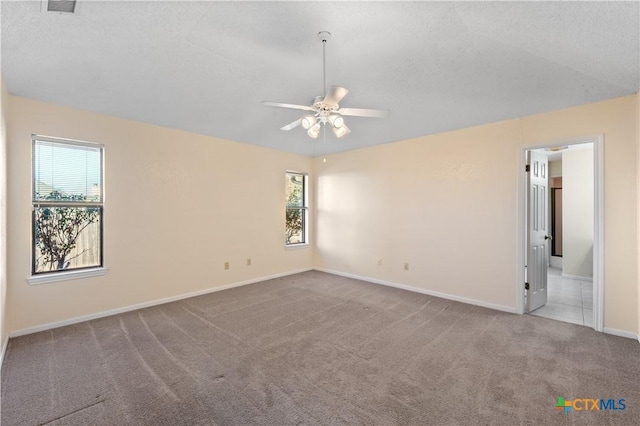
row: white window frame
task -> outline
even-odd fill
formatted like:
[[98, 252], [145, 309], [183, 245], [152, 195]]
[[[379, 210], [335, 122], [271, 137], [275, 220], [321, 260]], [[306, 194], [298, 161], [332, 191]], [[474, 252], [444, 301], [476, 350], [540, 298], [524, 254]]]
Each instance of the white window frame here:
[[[31, 257], [31, 275], [27, 280], [31, 285], [97, 276], [106, 274], [104, 250], [105, 245], [104, 230], [105, 205], [104, 188], [104, 168], [105, 162], [104, 145], [95, 143], [68, 139], [37, 135], [32, 135], [32, 150], [31, 155], [32, 167], [32, 171], [31, 175], [32, 179], [31, 191], [32, 209], [31, 227], [32, 239], [30, 247]], [[35, 253], [35, 209], [43, 205], [57, 206], [64, 207], [79, 206], [100, 208], [100, 235], [99, 254], [100, 260], [99, 265], [85, 267], [68, 270], [60, 270], [41, 272], [36, 272]], [[36, 174], [36, 167], [35, 163], [36, 159], [35, 149], [37, 142], [49, 142], [64, 145], [82, 146], [100, 150], [101, 163], [100, 164], [100, 189], [101, 201], [76, 203], [70, 202], [45, 202], [35, 199], [36, 183], [35, 172]]]
[[[299, 209], [303, 210], [303, 235], [304, 241], [297, 243], [288, 243], [285, 237], [285, 248], [290, 249], [304, 248], [309, 246], [309, 211], [308, 194], [309, 196], [308, 182], [309, 178], [307, 173], [288, 170], [285, 173], [285, 179], [289, 178], [290, 175], [294, 175], [301, 176], [303, 180], [303, 207], [287, 207], [285, 202], [285, 218], [286, 216], [286, 211], [290, 209]], [[285, 233], [286, 231], [286, 219], [285, 221]]]

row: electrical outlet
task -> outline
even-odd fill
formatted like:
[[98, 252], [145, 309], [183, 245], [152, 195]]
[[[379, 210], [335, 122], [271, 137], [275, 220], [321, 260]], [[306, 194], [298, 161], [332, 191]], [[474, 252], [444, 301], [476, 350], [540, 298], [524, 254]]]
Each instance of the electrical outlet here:
[[377, 265], [380, 266], [382, 266], [382, 259], [378, 259], [377, 261]]
[[404, 270], [407, 271], [409, 270], [409, 263], [404, 263]]
[[230, 264], [227, 260], [227, 262], [224, 262], [224, 269], [226, 270], [230, 269]]
[[252, 263], [251, 258], [247, 258], [246, 263], [247, 266], [251, 266]]

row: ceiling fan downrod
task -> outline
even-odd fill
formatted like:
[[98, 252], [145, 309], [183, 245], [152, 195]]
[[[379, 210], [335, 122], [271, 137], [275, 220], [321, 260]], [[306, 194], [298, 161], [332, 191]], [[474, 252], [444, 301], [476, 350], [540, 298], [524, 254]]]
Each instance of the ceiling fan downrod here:
[[323, 89], [322, 87], [323, 92], [321, 93], [327, 93], [326, 80], [326, 43], [331, 37], [331, 33], [327, 31], [320, 31], [317, 36], [322, 41], [323, 51]]

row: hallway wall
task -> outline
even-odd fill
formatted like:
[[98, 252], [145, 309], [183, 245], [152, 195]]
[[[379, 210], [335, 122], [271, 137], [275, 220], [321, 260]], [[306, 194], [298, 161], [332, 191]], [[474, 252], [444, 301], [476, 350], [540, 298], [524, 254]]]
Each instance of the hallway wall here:
[[593, 278], [594, 207], [594, 186], [593, 149], [565, 150], [562, 155], [563, 175], [563, 261], [562, 275], [566, 276], [589, 279]]

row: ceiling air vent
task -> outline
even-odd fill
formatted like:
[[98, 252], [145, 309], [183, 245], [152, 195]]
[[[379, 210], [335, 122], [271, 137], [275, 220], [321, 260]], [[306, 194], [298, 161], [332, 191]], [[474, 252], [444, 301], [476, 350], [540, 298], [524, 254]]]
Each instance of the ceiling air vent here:
[[71, 13], [75, 13], [76, 4], [76, 0], [48, 0], [47, 5], [47, 11], [54, 12]]

